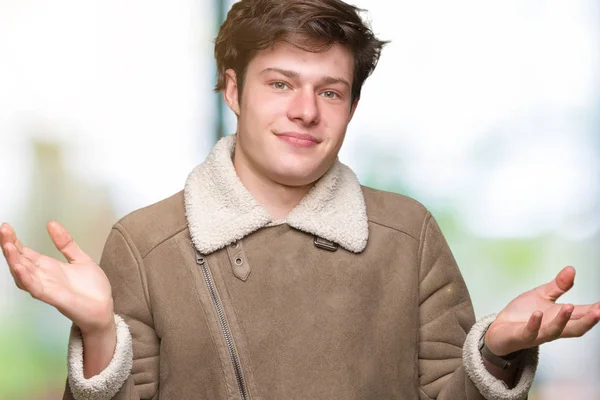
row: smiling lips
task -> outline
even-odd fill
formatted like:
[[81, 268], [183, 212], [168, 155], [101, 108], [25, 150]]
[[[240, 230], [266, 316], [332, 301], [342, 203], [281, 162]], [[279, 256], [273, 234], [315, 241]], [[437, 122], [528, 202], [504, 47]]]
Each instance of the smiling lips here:
[[311, 135], [292, 132], [287, 132], [283, 133], [277, 133], [278, 138], [296, 147], [311, 147], [315, 146], [321, 142], [321, 141]]

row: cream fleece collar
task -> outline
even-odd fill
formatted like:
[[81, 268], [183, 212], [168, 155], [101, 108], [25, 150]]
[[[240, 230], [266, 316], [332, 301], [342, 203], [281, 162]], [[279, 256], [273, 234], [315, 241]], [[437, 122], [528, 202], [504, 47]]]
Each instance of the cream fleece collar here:
[[230, 135], [221, 139], [215, 146], [204, 162], [196, 167], [188, 176], [184, 191], [186, 216], [192, 240], [197, 250], [204, 254], [208, 254], [239, 240], [263, 227], [286, 223], [292, 227], [337, 243], [348, 251], [359, 253], [366, 247], [368, 236], [368, 225], [365, 202], [358, 179], [351, 169], [337, 160], [334, 164], [284, 220], [274, 221], [267, 212], [254, 198], [239, 179], [233, 166], [232, 158], [235, 147], [235, 135]]

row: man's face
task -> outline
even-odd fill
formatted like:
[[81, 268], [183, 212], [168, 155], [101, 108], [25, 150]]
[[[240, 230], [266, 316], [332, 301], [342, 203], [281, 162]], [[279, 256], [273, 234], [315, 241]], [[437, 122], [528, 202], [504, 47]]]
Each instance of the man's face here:
[[343, 142], [347, 126], [351, 119], [357, 103], [351, 104], [351, 92], [354, 68], [354, 58], [351, 52], [341, 45], [335, 45], [323, 52], [309, 52], [286, 43], [279, 43], [269, 49], [258, 52], [248, 65], [241, 100], [238, 99], [236, 77], [233, 70], [228, 70], [225, 98], [229, 106], [238, 116], [238, 133], [234, 163], [238, 169], [241, 165], [257, 175], [287, 186], [298, 186], [311, 184], [320, 178], [332, 165]]

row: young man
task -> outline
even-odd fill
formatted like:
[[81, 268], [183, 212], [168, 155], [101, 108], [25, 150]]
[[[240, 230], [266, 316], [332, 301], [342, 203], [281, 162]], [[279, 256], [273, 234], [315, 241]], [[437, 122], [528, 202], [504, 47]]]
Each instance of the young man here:
[[55, 221], [48, 225], [49, 234], [69, 263], [62, 263], [24, 247], [8, 224], [1, 227], [2, 247], [17, 286], [56, 308], [74, 322], [69, 347], [69, 377], [64, 399], [308, 399], [524, 399], [534, 378], [539, 344], [562, 337], [581, 336], [600, 320], [600, 304], [581, 306], [555, 304], [555, 300], [573, 285], [574, 270], [568, 266], [551, 282], [518, 296], [500, 313], [475, 322], [472, 306], [463, 280], [437, 224], [421, 204], [402, 196], [361, 187], [352, 171], [336, 159], [359, 99], [361, 87], [376, 65], [383, 44], [361, 21], [357, 9], [338, 0], [243, 0], [233, 6], [218, 35], [215, 50], [219, 73], [218, 89], [238, 119], [237, 134], [223, 138], [203, 163], [191, 171], [183, 192], [127, 216], [113, 226], [99, 268]]

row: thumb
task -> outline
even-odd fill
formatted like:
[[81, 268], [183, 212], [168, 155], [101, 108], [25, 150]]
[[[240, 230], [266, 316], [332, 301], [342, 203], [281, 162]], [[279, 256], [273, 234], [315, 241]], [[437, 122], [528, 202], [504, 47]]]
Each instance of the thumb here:
[[555, 301], [566, 292], [571, 289], [574, 283], [575, 273], [575, 269], [571, 266], [567, 266], [561, 270], [555, 278], [550, 282], [540, 287], [543, 294], [548, 298], [553, 301]]
[[82, 251], [72, 238], [70, 234], [62, 225], [55, 221], [50, 221], [47, 225], [48, 232], [55, 246], [65, 257], [69, 263], [75, 262], [88, 261], [92, 259], [83, 251]]

